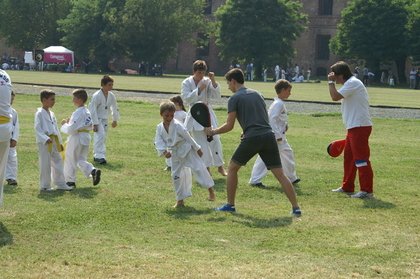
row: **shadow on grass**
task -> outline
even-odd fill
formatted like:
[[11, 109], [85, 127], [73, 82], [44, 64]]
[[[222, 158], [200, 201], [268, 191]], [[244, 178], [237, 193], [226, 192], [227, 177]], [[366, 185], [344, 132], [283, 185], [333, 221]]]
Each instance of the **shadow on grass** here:
[[110, 162], [112, 163], [107, 162], [107, 164], [100, 164], [96, 162], [92, 162], [95, 168], [103, 170], [114, 170], [114, 171], [123, 169], [123, 163], [117, 162], [116, 163]]
[[234, 212], [233, 216], [238, 217], [239, 220], [234, 220], [234, 221], [249, 227], [252, 228], [267, 228], [284, 227], [289, 225], [292, 223], [293, 219], [292, 217], [283, 217], [267, 219], [263, 219], [248, 215], [235, 213]]
[[71, 191], [56, 190], [52, 191], [40, 191], [38, 195], [38, 198], [50, 202], [55, 202], [59, 199], [58, 198], [68, 193], [68, 194], [78, 196], [81, 198], [86, 199], [90, 199], [94, 198], [97, 194], [97, 187], [85, 187], [87, 188], [80, 187], [82, 188], [77, 188]]
[[226, 190], [226, 178], [216, 178], [218, 179], [214, 179], [215, 186], [214, 187], [215, 190], [221, 192]]
[[18, 186], [4, 185], [4, 193], [9, 194], [15, 194], [20, 192], [21, 190]]
[[11, 233], [8, 230], [5, 225], [1, 222], [0, 223], [0, 247], [2, 247], [7, 245], [11, 245], [13, 242], [13, 237]]
[[364, 204], [363, 207], [363, 208], [367, 208], [372, 209], [372, 208], [385, 209], [391, 209], [397, 207], [393, 203], [380, 200], [380, 199], [373, 198], [371, 199], [363, 199]]
[[97, 194], [97, 191], [98, 187], [85, 187], [79, 188], [79, 187], [69, 192], [73, 195], [76, 195], [84, 199], [90, 199], [94, 198]]
[[[263, 188], [262, 187], [250, 186], [251, 187], [257, 189], [269, 191], [284, 193], [282, 186], [278, 184], [279, 185], [273, 186], [267, 186]], [[295, 191], [298, 197], [299, 196], [305, 196], [312, 195], [307, 193], [306, 193], [302, 191], [302, 190], [298, 183], [297, 185], [294, 186]]]
[[40, 191], [38, 195], [38, 198], [50, 202], [55, 202], [59, 199], [58, 198], [64, 195], [66, 191], [60, 190], [54, 190], [52, 191]]
[[176, 219], [187, 219], [191, 217], [192, 216], [202, 215], [205, 214], [210, 214], [208, 213], [215, 211], [212, 209], [198, 210], [193, 207], [189, 206], [184, 206], [186, 207], [176, 208], [167, 209], [165, 213], [175, 218]]

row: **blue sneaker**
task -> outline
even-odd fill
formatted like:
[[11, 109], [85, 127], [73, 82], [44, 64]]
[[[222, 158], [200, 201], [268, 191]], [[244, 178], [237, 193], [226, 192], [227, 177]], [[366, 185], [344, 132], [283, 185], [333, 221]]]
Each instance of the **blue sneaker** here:
[[300, 217], [302, 214], [301, 210], [298, 206], [298, 208], [293, 208], [291, 214], [295, 217]]
[[236, 210], [234, 205], [226, 204], [225, 204], [222, 206], [214, 209], [217, 211], [233, 212], [237, 211]]

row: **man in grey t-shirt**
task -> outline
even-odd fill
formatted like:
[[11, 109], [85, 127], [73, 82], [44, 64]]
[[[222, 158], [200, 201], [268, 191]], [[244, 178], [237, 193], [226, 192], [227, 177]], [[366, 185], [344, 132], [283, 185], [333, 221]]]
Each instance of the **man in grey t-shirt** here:
[[206, 128], [206, 134], [211, 135], [226, 133], [232, 130], [237, 118], [243, 131], [243, 135], [241, 142], [232, 156], [229, 166], [227, 180], [227, 203], [215, 210], [232, 212], [236, 211], [235, 206], [235, 199], [238, 180], [238, 170], [243, 166], [258, 153], [268, 169], [270, 169], [281, 185], [292, 206], [292, 214], [295, 216], [301, 216], [301, 211], [297, 202], [295, 191], [289, 179], [283, 173], [277, 143], [273, 132], [269, 123], [265, 102], [262, 96], [256, 90], [248, 89], [244, 86], [244, 75], [241, 69], [234, 68], [225, 75], [229, 88], [234, 94], [228, 101], [228, 116], [226, 122], [218, 128]]

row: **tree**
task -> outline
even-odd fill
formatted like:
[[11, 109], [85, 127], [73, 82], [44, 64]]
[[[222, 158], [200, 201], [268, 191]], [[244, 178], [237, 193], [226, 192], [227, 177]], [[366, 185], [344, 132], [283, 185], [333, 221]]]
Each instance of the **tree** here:
[[286, 65], [294, 55], [292, 44], [304, 29], [306, 22], [306, 16], [301, 11], [302, 6], [299, 1], [281, 0], [227, 0], [225, 5], [221, 6], [216, 13], [216, 17], [218, 21], [216, 24], [216, 42], [220, 49], [221, 58], [225, 60], [237, 60], [242, 62], [253, 61], [256, 68], [256, 76], [260, 78], [263, 65], [271, 66], [278, 63]]
[[78, 56], [85, 60], [95, 61], [102, 70], [109, 71], [108, 65], [109, 61], [122, 55], [123, 51], [123, 47], [120, 40], [120, 36], [118, 32], [121, 27], [121, 13], [124, 8], [125, 0], [79, 0], [75, 1], [71, 11], [66, 18], [59, 22], [60, 29], [64, 34], [62, 41], [64, 44], [73, 49]]
[[413, 0], [354, 0], [349, 2], [349, 5], [342, 11], [341, 18], [336, 36], [332, 40], [330, 46], [333, 52], [338, 55], [346, 58], [363, 59], [373, 71], [379, 71], [379, 66], [380, 62], [395, 61], [398, 71], [398, 76], [400, 81], [405, 81], [405, 62], [409, 51], [408, 42], [408, 32], [407, 28], [408, 18], [408, 4]]
[[122, 43], [129, 57], [137, 61], [148, 61], [154, 63], [163, 63], [173, 54], [176, 49], [178, 43], [183, 40], [192, 36], [190, 35], [204, 27], [203, 23], [205, 22], [203, 16], [204, 1], [200, 0], [163, 0], [159, 1], [141, 0], [127, 0], [124, 10], [122, 20], [120, 31]]
[[57, 21], [67, 15], [71, 6], [70, 0], [1, 0], [0, 3], [1, 8], [0, 13], [0, 32], [10, 46], [21, 49], [28, 49], [42, 48], [51, 45], [58, 45], [62, 34], [57, 29], [58, 24]]
[[414, 62], [420, 63], [420, 12], [419, 14], [420, 8], [420, 0], [416, 0], [413, 4], [409, 9], [408, 35], [410, 37], [408, 38], [409, 44], [408, 42], [409, 48], [409, 53], [412, 57]]

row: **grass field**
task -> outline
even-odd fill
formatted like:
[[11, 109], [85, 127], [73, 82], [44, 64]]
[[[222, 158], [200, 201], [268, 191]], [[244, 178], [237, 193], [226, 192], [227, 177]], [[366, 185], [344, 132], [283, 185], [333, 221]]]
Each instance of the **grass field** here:
[[[47, 72], [25, 71], [8, 71], [13, 82], [19, 82], [39, 84], [54, 84], [70, 86], [89, 87], [98, 88], [100, 84], [101, 75], [68, 73]], [[123, 75], [115, 76], [115, 89], [120, 90], [137, 90], [150, 91], [173, 92], [179, 92], [181, 82], [187, 76], [144, 77]], [[370, 105], [378, 105], [420, 108], [420, 90], [415, 90], [384, 87], [369, 87]], [[331, 102], [326, 81], [319, 83], [313, 83], [293, 84], [294, 88], [290, 100], [318, 101], [327, 102]], [[259, 90], [266, 98], [274, 98], [274, 82], [246, 82], [246, 86]], [[223, 77], [216, 77], [222, 87], [222, 95], [230, 96], [230, 92]]]
[[[420, 138], [419, 122], [415, 120], [374, 119], [375, 126], [371, 139], [372, 163], [375, 175], [375, 200], [353, 200], [329, 190], [339, 186], [342, 174], [342, 158], [330, 158], [326, 153], [327, 143], [334, 139], [342, 138], [345, 132], [338, 114], [290, 115], [289, 141], [295, 151], [298, 175], [303, 179], [297, 192], [303, 211], [302, 219], [291, 219], [289, 204], [271, 175], [263, 181], [270, 187], [266, 190], [252, 188], [247, 185], [253, 161], [240, 171], [236, 214], [216, 212], [212, 209], [225, 201], [225, 178], [221, 177], [213, 170], [217, 194], [217, 202], [206, 201], [207, 191], [194, 185], [193, 196], [186, 200], [187, 208], [179, 210], [173, 209], [174, 197], [169, 174], [163, 170], [165, 160], [157, 157], [153, 144], [155, 127], [160, 120], [157, 105], [130, 101], [119, 101], [122, 118], [118, 127], [110, 131], [108, 140], [109, 164], [103, 167], [102, 183], [97, 187], [93, 187], [90, 180], [78, 175], [78, 188], [71, 192], [38, 193], [38, 160], [33, 127], [34, 111], [39, 106], [38, 95], [17, 95], [14, 107], [18, 110], [21, 124], [21, 137], [18, 145], [19, 167], [18, 188], [6, 187], [4, 206], [0, 210], [0, 278], [416, 278], [420, 277], [419, 239], [420, 225], [418, 215], [420, 211], [418, 181]], [[231, 133], [222, 135], [225, 159], [229, 159], [239, 140], [240, 132], [238, 124]], [[70, 97], [59, 96], [53, 109], [58, 119], [66, 117], [73, 111]], [[226, 110], [217, 110], [220, 122], [226, 118]]]

